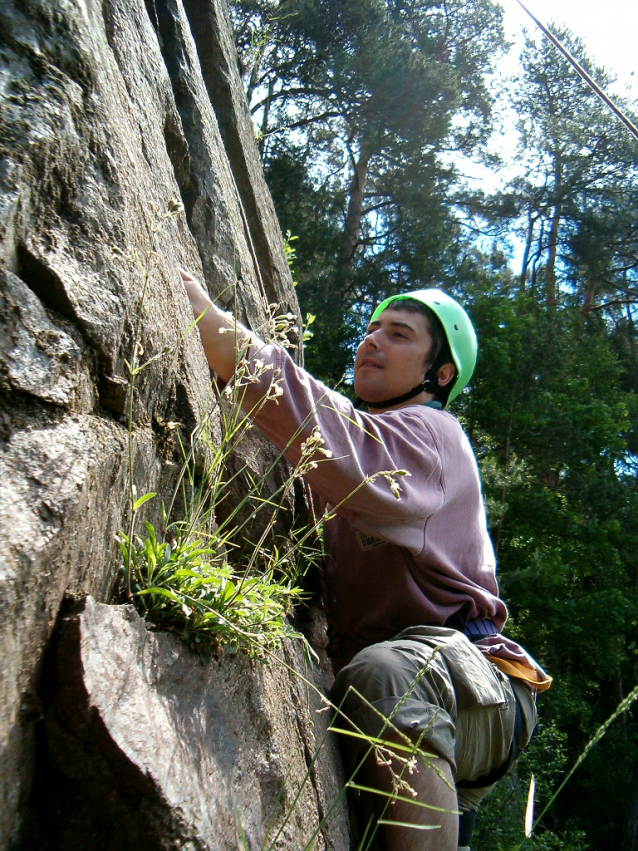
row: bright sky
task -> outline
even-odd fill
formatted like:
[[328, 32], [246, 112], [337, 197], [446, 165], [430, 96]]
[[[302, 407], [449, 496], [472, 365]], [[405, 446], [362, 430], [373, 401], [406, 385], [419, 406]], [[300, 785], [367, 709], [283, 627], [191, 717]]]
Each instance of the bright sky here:
[[[634, 97], [638, 98], [638, 52], [636, 48], [636, 39], [638, 31], [638, 2], [634, 0], [606, 0], [602, 3], [591, 0], [523, 0], [528, 9], [546, 26], [551, 22], [560, 25], [566, 25], [573, 33], [584, 41], [588, 52], [597, 66], [603, 66], [618, 77], [618, 85], [614, 91], [619, 94], [628, 86], [632, 86]], [[512, 41], [523, 27], [539, 32], [535, 24], [514, 0], [501, 0], [505, 13], [506, 32]], [[520, 51], [514, 48], [515, 56]]]
[[[613, 97], [623, 95], [638, 102], [638, 50], [635, 45], [638, 31], [638, 0], [606, 0], [602, 3], [591, 0], [523, 0], [528, 9], [545, 25], [565, 25], [584, 42], [588, 53], [595, 63], [616, 75], [617, 82], [608, 93]], [[515, 0], [499, 0], [505, 11], [504, 23], [507, 38], [514, 43], [508, 56], [499, 62], [498, 71], [507, 78], [518, 72], [518, 60], [523, 44], [523, 27], [538, 40], [545, 38], [540, 30]], [[491, 192], [503, 186], [510, 177], [511, 165], [506, 162], [504, 168], [492, 170], [463, 158], [456, 157], [455, 161], [463, 174], [486, 192]], [[493, 147], [507, 159], [516, 146], [515, 115], [510, 111], [503, 115], [504, 123], [502, 135], [494, 138]]]

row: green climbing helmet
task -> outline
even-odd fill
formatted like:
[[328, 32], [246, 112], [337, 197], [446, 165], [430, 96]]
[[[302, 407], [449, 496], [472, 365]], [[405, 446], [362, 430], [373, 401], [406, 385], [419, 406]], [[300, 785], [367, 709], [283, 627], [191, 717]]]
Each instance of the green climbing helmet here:
[[470, 381], [476, 364], [477, 354], [477, 340], [475, 330], [467, 313], [459, 303], [440, 289], [425, 289], [389, 297], [379, 304], [375, 310], [370, 321], [375, 321], [390, 304], [396, 301], [409, 299], [419, 301], [434, 312], [443, 326], [457, 371], [457, 377], [449, 396], [448, 402], [457, 397]]

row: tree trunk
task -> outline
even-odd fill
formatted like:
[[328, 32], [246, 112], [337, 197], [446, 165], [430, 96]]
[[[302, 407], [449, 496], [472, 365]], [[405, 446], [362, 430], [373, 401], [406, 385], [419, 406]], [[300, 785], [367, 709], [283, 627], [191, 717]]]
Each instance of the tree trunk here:
[[369, 164], [372, 152], [365, 139], [361, 146], [359, 158], [355, 165], [353, 176], [349, 191], [349, 199], [341, 251], [337, 263], [337, 281], [332, 308], [336, 312], [340, 310], [351, 282], [353, 260], [359, 237], [361, 225], [366, 182]]
[[526, 281], [532, 242], [533, 238], [534, 226], [536, 222], [536, 218], [532, 214], [532, 207], [530, 202], [528, 214], [528, 226], [526, 244], [522, 264], [520, 277], [519, 279], [521, 292], [525, 291], [525, 285]]
[[270, 78], [268, 85], [268, 96], [264, 105], [264, 110], [262, 119], [260, 136], [258, 142], [259, 153], [263, 158], [264, 147], [268, 132], [268, 124], [270, 108], [274, 85], [274, 79]]
[[629, 799], [626, 803], [626, 811], [627, 815], [623, 838], [621, 844], [621, 851], [637, 851], [638, 845], [638, 778], [633, 783], [630, 793]]
[[626, 305], [626, 311], [628, 327], [628, 337], [630, 349], [634, 358], [636, 357], [636, 339], [635, 326], [632, 313], [631, 305], [628, 301]]
[[562, 204], [559, 200], [555, 205], [551, 223], [548, 247], [549, 251], [546, 271], [547, 303], [549, 307], [555, 307], [557, 303], [557, 297], [555, 267], [559, 226], [562, 212]]
[[557, 252], [558, 235], [562, 211], [562, 163], [560, 153], [556, 152], [554, 156], [554, 208], [551, 220], [548, 250], [549, 251], [546, 270], [547, 304], [551, 309], [557, 305], [557, 296], [555, 267]]
[[583, 323], [586, 319], [594, 301], [596, 286], [596, 282], [592, 273], [588, 277], [583, 304], [580, 309], [581, 319]]
[[[513, 423], [513, 419], [515, 408], [515, 398], [513, 393], [511, 401], [506, 434], [506, 441], [504, 457], [504, 476], [507, 476], [509, 465], [511, 451], [511, 438]], [[504, 514], [502, 514], [499, 520], [495, 537], [494, 538], [494, 549], [497, 560], [502, 536], [502, 532], [504, 520]], [[501, 492], [501, 507], [503, 511], [505, 510], [507, 493], [507, 487], [505, 483]]]

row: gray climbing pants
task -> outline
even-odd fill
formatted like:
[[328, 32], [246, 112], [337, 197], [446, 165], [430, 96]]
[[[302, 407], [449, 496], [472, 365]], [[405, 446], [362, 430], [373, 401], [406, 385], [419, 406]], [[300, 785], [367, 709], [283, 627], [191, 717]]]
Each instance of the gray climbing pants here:
[[[525, 747], [537, 722], [534, 692], [524, 682], [511, 679], [497, 668], [459, 631], [441, 627], [411, 627], [392, 639], [366, 648], [356, 655], [338, 674], [330, 698], [342, 711], [354, 728], [368, 736], [384, 738], [394, 727], [410, 736], [413, 741], [423, 733], [420, 748], [427, 752], [429, 748], [450, 763], [456, 782], [471, 781], [488, 775], [507, 761], [513, 737], [516, 712], [515, 690], [519, 703], [523, 726], [520, 747]], [[341, 736], [348, 772], [353, 773], [369, 746], [363, 740], [347, 736]], [[480, 788], [457, 788], [460, 811], [476, 810], [482, 799], [492, 789], [493, 785]]]

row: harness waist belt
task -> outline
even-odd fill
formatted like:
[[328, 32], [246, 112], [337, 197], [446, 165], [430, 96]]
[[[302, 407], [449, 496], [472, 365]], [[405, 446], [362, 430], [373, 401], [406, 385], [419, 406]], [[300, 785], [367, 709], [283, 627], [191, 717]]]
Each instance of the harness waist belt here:
[[448, 618], [445, 623], [446, 627], [454, 629], [465, 634], [472, 643], [489, 636], [497, 635], [499, 631], [496, 626], [490, 618], [483, 618], [469, 619], [468, 615], [470, 608], [470, 604], [466, 603], [462, 608], [457, 611]]
[[474, 619], [466, 621], [461, 631], [473, 642], [480, 640], [482, 638], [498, 634], [498, 629], [491, 619], [487, 618], [481, 619]]

